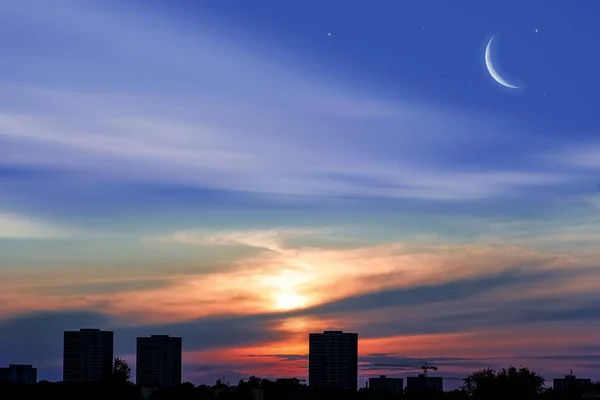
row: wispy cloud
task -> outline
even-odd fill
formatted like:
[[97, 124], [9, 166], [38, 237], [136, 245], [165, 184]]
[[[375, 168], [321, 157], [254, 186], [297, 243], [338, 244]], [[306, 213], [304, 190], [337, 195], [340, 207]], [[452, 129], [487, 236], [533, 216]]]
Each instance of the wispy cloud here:
[[[517, 289], [520, 298], [534, 299], [547, 294], [547, 285], [552, 284], [555, 296], [579, 296], [594, 288], [600, 280], [591, 268], [592, 254], [579, 257], [566, 252], [527, 249], [516, 245], [462, 244], [422, 242], [394, 242], [374, 245], [361, 243], [335, 248], [294, 243], [294, 239], [322, 234], [332, 235], [332, 232], [306, 229], [273, 229], [262, 231], [229, 231], [218, 233], [178, 233], [157, 237], [159, 247], [180, 244], [211, 249], [218, 243], [225, 254], [239, 246], [257, 250], [252, 252], [232, 253], [229, 260], [224, 259], [210, 268], [198, 261], [197, 267], [190, 266], [185, 273], [176, 265], [161, 272], [144, 273], [139, 269], [97, 268], [74, 273], [70, 279], [54, 277], [42, 285], [26, 281], [13, 274], [7, 276], [13, 289], [2, 293], [7, 300], [13, 299], [12, 313], [32, 305], [43, 295], [49, 307], [83, 307], [103, 301], [102, 309], [117, 315], [133, 315], [142, 320], [178, 320], [196, 316], [207, 316], [233, 312], [231, 304], [235, 304], [246, 313], [263, 313], [292, 310], [296, 316], [346, 314], [358, 310], [374, 311], [411, 304], [420, 307], [436, 304], [456, 304], [465, 312], [470, 311], [469, 305], [499, 304]], [[75, 281], [92, 287], [85, 295], [72, 287]], [[139, 285], [130, 285], [137, 276]]]
[[327, 229], [278, 229], [275, 228], [267, 230], [231, 231], [225, 231], [213, 233], [202, 233], [191, 231], [176, 232], [170, 235], [144, 239], [147, 242], [170, 243], [178, 243], [192, 245], [241, 245], [261, 249], [265, 249], [280, 253], [283, 253], [292, 251], [290, 244], [286, 241], [294, 237], [299, 237], [326, 233]]
[[[71, 3], [54, 6], [44, 18], [15, 3], [4, 12], [25, 24], [34, 24], [48, 35], [48, 47], [58, 46], [59, 28], [81, 36], [105, 49], [102, 58], [92, 62], [72, 56], [61, 61], [62, 70], [46, 70], [46, 79], [34, 85], [10, 84], [12, 106], [0, 110], [0, 140], [3, 163], [19, 167], [55, 168], [74, 174], [85, 173], [86, 179], [97, 184], [79, 188], [83, 192], [110, 182], [163, 183], [244, 193], [255, 193], [306, 198], [400, 198], [454, 201], [487, 199], [521, 194], [533, 188], [562, 186], [579, 178], [569, 172], [549, 170], [515, 155], [513, 165], [490, 162], [474, 164], [461, 155], [479, 152], [517, 136], [519, 127], [513, 133], [493, 129], [495, 116], [479, 115], [368, 93], [329, 77], [320, 77], [321, 70], [299, 70], [290, 63], [275, 60], [263, 51], [254, 51], [227, 35], [209, 35], [200, 27], [184, 27], [150, 11], [143, 15], [122, 9], [93, 12]], [[73, 81], [66, 84], [59, 79], [64, 70], [94, 75], [93, 84]], [[42, 52], [36, 57], [53, 61], [53, 52]], [[20, 57], [10, 62], [26, 63], [30, 58], [19, 51]], [[150, 89], [144, 82], [165, 82]], [[132, 68], [142, 74], [144, 79], [131, 75]], [[23, 38], [25, 49], [33, 43]], [[23, 76], [14, 81], [28, 81]]]
[[34, 239], [65, 238], [71, 234], [66, 230], [33, 220], [33, 219], [14, 214], [0, 213], [0, 239], [4, 238], [27, 239]]
[[589, 172], [597, 172], [600, 168], [600, 142], [589, 142], [587, 143], [571, 143], [559, 150], [554, 151], [544, 155], [544, 158], [548, 161], [556, 163], [565, 167], [577, 168]]
[[300, 312], [310, 314], [324, 314], [359, 313], [388, 307], [392, 308], [400, 306], [405, 307], [453, 302], [478, 297], [482, 294], [486, 295], [499, 289], [525, 284], [529, 281], [539, 283], [549, 280], [556, 282], [567, 274], [558, 270], [553, 273], [528, 272], [517, 269], [510, 270], [510, 266], [506, 271], [498, 275], [486, 276], [481, 276], [471, 279], [465, 279], [432, 285], [423, 284], [416, 286], [395, 288], [351, 296], [314, 307]]

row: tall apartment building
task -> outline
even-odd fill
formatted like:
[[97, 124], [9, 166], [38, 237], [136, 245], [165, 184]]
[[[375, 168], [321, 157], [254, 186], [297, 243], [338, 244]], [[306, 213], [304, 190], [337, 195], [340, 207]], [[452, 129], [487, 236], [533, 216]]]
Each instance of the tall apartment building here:
[[33, 384], [37, 383], [37, 369], [31, 365], [19, 364], [11, 364], [7, 367], [0, 368], [0, 382], [24, 383], [29, 384]]
[[345, 333], [341, 331], [325, 331], [322, 333], [309, 333], [309, 385], [312, 387], [329, 387], [341, 389], [357, 390], [358, 382], [358, 333]]
[[87, 382], [104, 381], [109, 379], [112, 373], [113, 351], [113, 332], [109, 331], [102, 331], [98, 329], [82, 329], [78, 331], [64, 331], [64, 338], [63, 363], [63, 382]]
[[137, 385], [143, 387], [161, 387], [177, 385], [181, 383], [182, 355], [182, 339], [179, 337], [171, 337], [167, 335], [153, 335], [149, 337], [137, 337], [136, 379]]

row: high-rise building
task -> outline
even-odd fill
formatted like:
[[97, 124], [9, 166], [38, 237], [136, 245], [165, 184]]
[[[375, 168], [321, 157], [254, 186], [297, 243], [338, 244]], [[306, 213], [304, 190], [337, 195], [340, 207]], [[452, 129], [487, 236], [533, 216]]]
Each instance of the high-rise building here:
[[104, 381], [109, 379], [112, 373], [113, 351], [113, 332], [109, 331], [102, 331], [98, 329], [82, 329], [78, 331], [64, 331], [64, 338], [63, 363], [63, 382], [89, 382]]
[[328, 387], [340, 389], [344, 389], [357, 390], [358, 380], [358, 333], [345, 333], [341, 331], [325, 331], [322, 333], [309, 333], [309, 385], [312, 387]]
[[149, 337], [137, 337], [137, 344], [136, 377], [137, 385], [143, 387], [161, 387], [177, 385], [181, 383], [182, 355], [182, 339], [179, 337], [171, 337], [167, 335], [153, 335]]
[[368, 383], [368, 387], [375, 390], [382, 391], [391, 392], [399, 394], [403, 392], [403, 378], [389, 378], [384, 375], [379, 376], [381, 377], [375, 377], [369, 378]]
[[24, 383], [29, 384], [33, 384], [37, 383], [37, 369], [31, 365], [19, 364], [10, 364], [8, 367], [0, 368], [0, 382]]

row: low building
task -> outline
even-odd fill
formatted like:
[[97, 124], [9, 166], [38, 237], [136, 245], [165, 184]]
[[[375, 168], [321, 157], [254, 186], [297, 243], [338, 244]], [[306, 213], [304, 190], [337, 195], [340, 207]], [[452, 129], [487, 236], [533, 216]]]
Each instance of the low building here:
[[555, 378], [553, 381], [553, 389], [556, 391], [566, 391], [580, 389], [585, 388], [590, 386], [592, 382], [591, 379], [585, 378], [577, 378], [571, 371], [570, 374], [564, 376], [564, 378]]
[[0, 382], [10, 382], [17, 383], [36, 384], [37, 382], [37, 369], [31, 365], [23, 364], [12, 364], [7, 367], [0, 368]]
[[424, 374], [420, 374], [416, 377], [407, 377], [407, 390], [412, 391], [426, 391], [440, 393], [438, 392], [443, 392], [443, 377], [431, 377]]
[[252, 400], [264, 400], [265, 398], [265, 390], [261, 388], [254, 388], [256, 389], [252, 389]]
[[403, 378], [389, 378], [385, 375], [381, 375], [380, 377], [369, 378], [368, 382], [369, 388], [374, 390], [390, 392], [397, 393], [402, 393], [403, 387]]
[[598, 392], [589, 392], [582, 394], [582, 399], [600, 399], [600, 393]]

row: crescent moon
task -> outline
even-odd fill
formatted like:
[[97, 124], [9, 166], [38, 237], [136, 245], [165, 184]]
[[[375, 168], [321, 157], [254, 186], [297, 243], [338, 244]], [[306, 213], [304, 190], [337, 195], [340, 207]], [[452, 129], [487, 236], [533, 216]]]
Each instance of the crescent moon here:
[[492, 78], [498, 83], [505, 87], [513, 89], [518, 89], [519, 87], [511, 84], [503, 78], [500, 75], [496, 70], [493, 64], [491, 57], [491, 45], [494, 38], [493, 36], [488, 43], [486, 48], [485, 55], [485, 63], [488, 71]]

